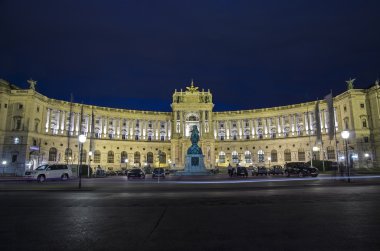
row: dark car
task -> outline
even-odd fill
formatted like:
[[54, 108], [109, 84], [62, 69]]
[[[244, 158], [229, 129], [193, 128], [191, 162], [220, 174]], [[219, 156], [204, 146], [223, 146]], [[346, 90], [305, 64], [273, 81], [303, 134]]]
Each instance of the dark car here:
[[269, 175], [284, 175], [284, 172], [282, 166], [278, 165], [275, 165], [271, 167], [268, 172]]
[[128, 179], [133, 178], [140, 178], [145, 179], [145, 174], [142, 169], [138, 168], [133, 168], [135, 169], [128, 170], [127, 173], [127, 177]]
[[261, 167], [257, 167], [259, 168], [253, 170], [252, 175], [252, 176], [257, 175], [255, 176], [262, 175], [260, 176], [264, 175], [268, 175], [268, 171], [266, 167], [262, 166]]
[[319, 172], [318, 168], [311, 166], [307, 163], [301, 162], [289, 162], [284, 165], [284, 171], [286, 176], [289, 177], [291, 176], [289, 175], [296, 175], [300, 177], [309, 176], [313, 177], [317, 177], [319, 173]]
[[165, 172], [164, 168], [154, 168], [152, 174], [152, 178], [154, 178], [158, 177], [165, 178], [166, 173]]
[[235, 170], [236, 177], [237, 176], [249, 177], [248, 176], [248, 171], [246, 167], [244, 167], [238, 166]]

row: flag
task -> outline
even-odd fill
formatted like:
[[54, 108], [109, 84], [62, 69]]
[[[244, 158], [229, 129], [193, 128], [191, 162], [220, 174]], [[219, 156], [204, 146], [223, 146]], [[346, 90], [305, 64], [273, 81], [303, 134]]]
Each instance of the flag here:
[[319, 101], [317, 101], [315, 108], [315, 113], [316, 129], [316, 135], [317, 139], [316, 137], [317, 142], [316, 142], [317, 144], [322, 142], [321, 127], [320, 115], [319, 110]]
[[333, 140], [335, 131], [335, 123], [334, 110], [332, 93], [329, 94], [325, 96], [325, 100], [327, 104], [328, 120], [328, 129], [329, 139], [332, 140]]

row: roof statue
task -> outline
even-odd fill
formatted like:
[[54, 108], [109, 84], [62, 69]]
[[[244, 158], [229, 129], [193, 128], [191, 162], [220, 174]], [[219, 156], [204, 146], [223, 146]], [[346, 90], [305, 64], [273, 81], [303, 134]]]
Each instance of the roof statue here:
[[191, 84], [191, 86], [190, 87], [186, 87], [187, 90], [192, 93], [197, 92], [198, 92], [198, 87], [194, 87], [194, 83], [192, 79]]
[[354, 85], [353, 84], [356, 79], [355, 78], [353, 79], [350, 78], [349, 80], [345, 81], [347, 84], [347, 89], [349, 90], [354, 88]]
[[378, 86], [379, 86], [380, 83], [378, 78], [375, 82], [375, 85]]
[[29, 89], [35, 90], [35, 86], [37, 83], [38, 82], [32, 79], [30, 79], [26, 81], [29, 83]]

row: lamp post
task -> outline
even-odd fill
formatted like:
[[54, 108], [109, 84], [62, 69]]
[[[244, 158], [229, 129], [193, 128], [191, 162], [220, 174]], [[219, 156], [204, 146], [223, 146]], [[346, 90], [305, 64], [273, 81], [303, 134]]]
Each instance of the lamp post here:
[[90, 168], [92, 159], [92, 155], [93, 155], [92, 151], [89, 151], [89, 158], [88, 173], [88, 179], [90, 176]]
[[82, 161], [83, 149], [83, 144], [84, 144], [86, 140], [86, 136], [82, 134], [81, 135], [80, 134], [78, 138], [80, 145], [79, 143], [80, 149], [80, 156], [79, 160], [80, 158], [79, 172], [78, 170], [79, 176], [79, 184], [78, 186], [80, 190], [81, 188], [81, 181], [82, 167], [82, 163], [83, 159]]
[[348, 143], [349, 133], [350, 135], [349, 131], [343, 131], [341, 132], [341, 136], [344, 140], [345, 144], [345, 161], [346, 167], [348, 178], [348, 182], [350, 182], [350, 169], [348, 165]]
[[364, 156], [366, 158], [367, 170], [369, 168], [368, 164], [369, 160], [369, 154], [367, 153], [365, 153]]
[[4, 177], [4, 173], [7, 162], [8, 161], [4, 160], [2, 161], [3, 169], [3, 175]]

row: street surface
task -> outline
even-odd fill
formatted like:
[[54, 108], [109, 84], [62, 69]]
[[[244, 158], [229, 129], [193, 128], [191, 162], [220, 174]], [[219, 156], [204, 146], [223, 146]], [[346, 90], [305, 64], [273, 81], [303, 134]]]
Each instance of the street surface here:
[[0, 179], [0, 214], [2, 218], [0, 232], [0, 250], [380, 250], [380, 176], [353, 178], [351, 183], [321, 174], [316, 178], [255, 177], [243, 178], [230, 178], [225, 175], [198, 178], [182, 177], [170, 177], [152, 180], [149, 175], [145, 180], [127, 180], [125, 176], [90, 179], [83, 179], [81, 190], [77, 189], [79, 180], [53, 181], [42, 184], [10, 179]]

